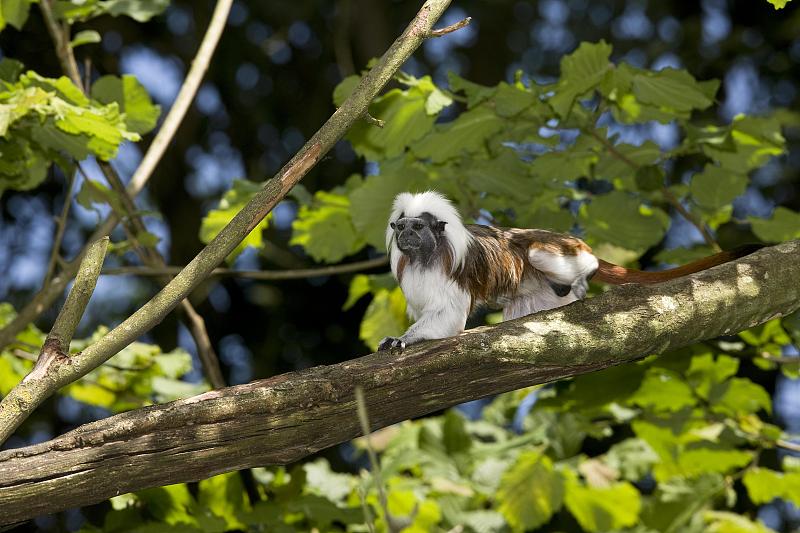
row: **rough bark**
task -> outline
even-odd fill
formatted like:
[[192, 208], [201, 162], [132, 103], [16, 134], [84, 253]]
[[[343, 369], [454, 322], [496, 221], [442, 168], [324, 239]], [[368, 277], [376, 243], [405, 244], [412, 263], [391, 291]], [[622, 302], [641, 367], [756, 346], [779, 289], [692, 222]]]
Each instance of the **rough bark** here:
[[86, 425], [51, 441], [0, 453], [0, 526], [42, 514], [101, 501], [108, 497], [149, 487], [196, 480], [227, 471], [262, 465], [290, 463], [322, 449], [358, 436], [361, 432], [354, 399], [354, 386], [363, 388], [372, 425], [377, 428], [491, 394], [595, 371], [741, 330], [787, 314], [800, 307], [800, 240], [765, 249], [739, 260], [688, 277], [653, 286], [624, 285], [588, 300], [488, 328], [477, 328], [459, 336], [412, 347], [403, 352], [383, 352], [329, 366], [323, 366], [211, 392], [188, 399], [128, 412]]

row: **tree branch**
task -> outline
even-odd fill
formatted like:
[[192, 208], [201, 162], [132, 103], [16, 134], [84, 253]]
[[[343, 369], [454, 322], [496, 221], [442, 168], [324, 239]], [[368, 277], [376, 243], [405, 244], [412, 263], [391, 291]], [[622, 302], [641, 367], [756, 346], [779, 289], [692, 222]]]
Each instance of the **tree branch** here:
[[[177, 96], [158, 133], [149, 147], [141, 163], [128, 186], [128, 191], [133, 199], [144, 187], [175, 133], [197, 91], [219, 41], [232, 4], [232, 0], [218, 0], [210, 22], [190, 69]], [[13, 320], [0, 330], [0, 348], [8, 345], [16, 335], [48, 308], [60, 297], [70, 280], [75, 276], [86, 249], [85, 247], [78, 256], [66, 264], [49, 285], [45, 285], [17, 315]], [[87, 242], [92, 242], [110, 234], [118, 221], [117, 215], [112, 213], [93, 233]], [[45, 11], [50, 7], [49, 0], [44, 0], [42, 4], [42, 10], [57, 49], [60, 50], [60, 29], [51, 13], [49, 20]], [[77, 67], [73, 69], [62, 62], [62, 67], [69, 73], [77, 73]], [[80, 77], [73, 78], [74, 74], [70, 74], [71, 78], [79, 80], [75, 83], [80, 87]]]
[[432, 30], [430, 33], [430, 37], [440, 37], [448, 34], [458, 30], [470, 24], [472, 17], [466, 17], [460, 21], [440, 29]]
[[[220, 276], [237, 277], [258, 280], [290, 280], [357, 272], [388, 265], [388, 256], [381, 256], [369, 260], [347, 263], [316, 268], [302, 269], [263, 271], [253, 271], [224, 268], [216, 268], [211, 272], [210, 276]], [[132, 266], [106, 269], [100, 275], [119, 275], [152, 276], [176, 275], [185, 267], [177, 266], [168, 266], [157, 268]]]
[[62, 366], [70, 366], [69, 345], [96, 285], [106, 253], [109, 238], [105, 237], [91, 244], [83, 260], [74, 284], [46, 339], [32, 371], [0, 402], [0, 443], [4, 442], [38, 405], [29, 399], [39, 390], [51, 389], [50, 380], [56, 369]]
[[287, 464], [361, 434], [353, 389], [363, 388], [372, 430], [488, 395], [587, 373], [742, 330], [794, 311], [800, 304], [800, 240], [764, 249], [737, 261], [658, 285], [623, 285], [586, 300], [491, 327], [477, 328], [459, 336], [430, 342], [398, 352], [381, 352], [330, 366], [322, 366], [207, 393], [195, 397], [128, 412], [83, 426], [51, 441], [0, 453], [0, 526], [66, 508], [98, 502], [115, 495], [154, 486], [198, 480], [220, 472], [270, 464]]
[[47, 271], [43, 282], [43, 286], [48, 286], [56, 268], [56, 264], [59, 257], [61, 245], [72, 200], [72, 196], [75, 180], [75, 176], [72, 172], [68, 178], [68, 183], [65, 195], [65, 199], [60, 216], [56, 220], [57, 228], [50, 257], [48, 263]]

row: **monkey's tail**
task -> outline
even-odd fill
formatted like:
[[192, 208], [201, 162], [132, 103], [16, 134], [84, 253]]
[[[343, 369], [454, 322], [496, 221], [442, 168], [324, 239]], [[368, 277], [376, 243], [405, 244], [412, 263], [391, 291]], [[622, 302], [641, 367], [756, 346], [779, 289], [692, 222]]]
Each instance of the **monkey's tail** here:
[[616, 285], [628, 283], [651, 284], [659, 283], [676, 278], [698, 272], [742, 257], [761, 249], [763, 245], [751, 244], [738, 247], [733, 250], [721, 252], [672, 269], [656, 272], [633, 270], [601, 260], [599, 260], [599, 267], [591, 280]]

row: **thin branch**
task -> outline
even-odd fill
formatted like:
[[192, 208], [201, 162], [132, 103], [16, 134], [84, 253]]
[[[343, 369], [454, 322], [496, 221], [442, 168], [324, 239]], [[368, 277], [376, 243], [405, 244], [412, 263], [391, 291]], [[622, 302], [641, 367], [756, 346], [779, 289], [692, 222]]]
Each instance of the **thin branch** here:
[[[26, 406], [32, 410], [58, 389], [78, 379], [103, 363], [157, 324], [204, 280], [340, 139], [364, 113], [372, 101], [400, 67], [421, 44], [451, 0], [427, 0], [403, 33], [360, 81], [348, 97], [326, 122], [276, 175], [267, 182], [200, 253], [157, 294], [119, 325], [80, 353], [70, 358], [71, 365], [57, 365], [50, 380], [42, 386], [32, 386], [20, 391], [16, 396], [11, 394], [0, 401], [0, 409], [12, 409], [9, 404], [18, 401], [20, 394], [25, 394]], [[4, 425], [0, 417], [0, 429]]]
[[151, 143], [145, 156], [133, 175], [128, 185], [128, 190], [133, 197], [141, 190], [149, 179], [170, 144], [194, 98], [207, 69], [224, 29], [231, 7], [233, 0], [218, 0], [212, 15], [208, 28], [184, 82], [161, 127]]
[[45, 341], [44, 350], [49, 345], [60, 352], [66, 354], [69, 350], [69, 344], [93, 292], [103, 264], [109, 241], [107, 237], [96, 241], [90, 245], [84, 257], [72, 288]]
[[357, 414], [360, 424], [371, 468], [372, 476], [372, 480], [378, 494], [379, 502], [384, 514], [384, 518], [388, 528], [391, 533], [398, 532], [402, 529], [395, 526], [393, 518], [388, 509], [388, 501], [382, 478], [382, 473], [379, 459], [371, 441], [371, 429], [366, 402], [364, 396], [363, 390], [360, 386], [356, 386], [354, 392]]
[[60, 250], [66, 226], [67, 219], [72, 201], [72, 197], [75, 181], [75, 174], [71, 172], [68, 178], [68, 184], [65, 196], [64, 204], [60, 215], [56, 221], [57, 228], [51, 253], [48, 263], [47, 271], [43, 283], [43, 287], [48, 285], [55, 271], [57, 260], [60, 256]]
[[[327, 276], [364, 271], [370, 269], [382, 267], [388, 265], [388, 256], [381, 256], [377, 258], [362, 261], [316, 268], [269, 271], [261, 271], [239, 270], [227, 268], [215, 268], [209, 276], [228, 277], [237, 277], [258, 280], [288, 280]], [[174, 276], [181, 272], [185, 267], [177, 266], [167, 266], [159, 268], [135, 266], [110, 268], [103, 271], [101, 275], [127, 275], [152, 277], [153, 276]]]
[[469, 400], [630, 363], [654, 354], [679, 353], [680, 348], [747, 328], [793, 312], [800, 304], [800, 239], [765, 249], [732, 262], [658, 285], [623, 285], [586, 300], [489, 327], [475, 328], [458, 336], [414, 345], [401, 352], [382, 352], [328, 366], [319, 366], [118, 415], [86, 425], [50, 441], [0, 453], [0, 526], [62, 509], [97, 503], [117, 494], [176, 483], [194, 481], [226, 471], [273, 464], [289, 464], [364, 433], [355, 413], [355, 386], [363, 388], [371, 430], [431, 413]]
[[467, 17], [460, 21], [440, 29], [432, 30], [430, 33], [430, 37], [440, 37], [456, 31], [470, 24], [472, 17]]
[[4, 442], [33, 411], [38, 404], [30, 400], [31, 390], [40, 390], [48, 387], [52, 376], [60, 367], [69, 366], [69, 345], [96, 285], [106, 253], [109, 239], [106, 237], [91, 244], [83, 260], [74, 284], [43, 345], [33, 369], [20, 383], [5, 396], [0, 404], [0, 443]]
[[385, 121], [374, 117], [368, 112], [365, 112], [362, 118], [368, 123], [377, 127], [382, 128], [385, 126]]
[[776, 445], [782, 448], [792, 451], [796, 452], [800, 452], [800, 444], [789, 441], [783, 439], [779, 439], [776, 441]]
[[64, 72], [79, 89], [84, 90], [76, 61], [70, 45], [70, 34], [69, 27], [65, 24], [59, 24], [53, 11], [52, 0], [42, 0], [39, 4], [42, 14], [55, 47], [57, 56]]
[[[702, 222], [696, 219], [693, 214], [688, 211], [667, 187], [662, 187], [661, 192], [667, 202], [675, 208], [677, 212], [693, 225], [700, 233], [707, 244], [716, 251], [721, 251], [721, 248], [714, 238]], [[604, 145], [611, 155], [623, 162], [634, 170], [638, 170], [641, 166], [616, 149], [615, 145], [606, 138], [600, 135], [592, 128], [586, 128], [582, 130]]]
[[[192, 100], [207, 69], [214, 51], [218, 43], [232, 4], [232, 0], [218, 0], [210, 22], [198, 51], [191, 63], [191, 67], [174, 103], [166, 117], [160, 130], [149, 147], [128, 188], [129, 193], [134, 197], [142, 190], [175, 133]], [[85, 247], [75, 258], [64, 266], [59, 274], [53, 278], [51, 284], [45, 286], [20, 310], [15, 318], [0, 330], [0, 348], [7, 345], [30, 323], [53, 304], [62, 294], [70, 280], [75, 276], [86, 249]], [[109, 235], [118, 222], [116, 215], [112, 213], [94, 232], [88, 240], [90, 242]], [[52, 35], [58, 35], [58, 24], [49, 24], [55, 20], [51, 15], [48, 28]], [[47, 6], [43, 6], [43, 10], [49, 8], [51, 0], [47, 0]], [[66, 73], [73, 69], [65, 65]], [[57, 47], [59, 42], [53, 37]], [[143, 168], [145, 161], [148, 166]]]

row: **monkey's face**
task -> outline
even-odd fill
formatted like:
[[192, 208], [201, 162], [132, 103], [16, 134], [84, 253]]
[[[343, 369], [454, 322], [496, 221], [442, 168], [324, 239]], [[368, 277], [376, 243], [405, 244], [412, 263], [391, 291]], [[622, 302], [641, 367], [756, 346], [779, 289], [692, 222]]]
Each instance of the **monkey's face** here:
[[424, 264], [433, 256], [444, 233], [445, 222], [439, 221], [429, 213], [425, 212], [418, 217], [406, 217], [402, 215], [396, 222], [390, 222], [390, 227], [394, 230], [397, 247], [412, 260], [421, 260]]

